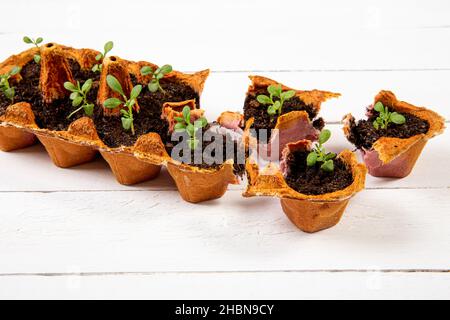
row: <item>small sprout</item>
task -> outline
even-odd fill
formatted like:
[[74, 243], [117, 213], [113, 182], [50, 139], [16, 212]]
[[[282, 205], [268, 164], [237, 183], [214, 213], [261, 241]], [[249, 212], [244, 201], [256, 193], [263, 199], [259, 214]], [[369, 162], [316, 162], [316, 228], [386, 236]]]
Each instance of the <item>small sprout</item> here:
[[104, 101], [103, 106], [109, 109], [115, 109], [121, 105], [125, 105], [126, 109], [121, 109], [120, 112], [122, 116], [121, 118], [122, 124], [123, 129], [127, 131], [131, 130], [131, 131], [134, 136], [135, 132], [134, 126], [133, 107], [137, 103], [137, 99], [140, 94], [142, 89], [142, 85], [136, 85], [131, 91], [129, 99], [125, 94], [119, 81], [115, 77], [111, 75], [107, 75], [107, 83], [110, 88], [114, 91], [122, 96], [122, 100], [117, 98], [110, 98]]
[[388, 126], [391, 122], [398, 125], [405, 124], [406, 120], [404, 116], [396, 112], [389, 112], [389, 111], [388, 107], [384, 107], [382, 103], [381, 102], [377, 102], [374, 107], [375, 111], [379, 112], [379, 116], [377, 117], [373, 123], [373, 125], [376, 130], [383, 129], [387, 129]]
[[71, 92], [70, 97], [72, 101], [72, 107], [80, 107], [67, 116], [67, 119], [69, 119], [78, 112], [83, 109], [85, 114], [88, 116], [93, 116], [94, 105], [93, 103], [89, 103], [87, 99], [87, 95], [92, 87], [93, 81], [92, 79], [87, 79], [81, 87], [78, 80], [76, 85], [71, 82], [64, 82], [64, 86], [67, 90]]
[[[38, 39], [31, 38], [27, 36], [25, 36], [24, 38], [23, 36], [23, 41], [27, 44], [32, 44], [36, 47], [39, 48], [39, 43], [40, 45], [43, 41], [43, 38], [41, 37], [36, 38]], [[35, 53], [34, 58], [35, 63], [39, 64], [41, 60], [41, 56], [38, 54], [36, 54]]]
[[[292, 90], [282, 92], [282, 85], [271, 85], [266, 89], [271, 96], [263, 95], [257, 95], [257, 101], [262, 104], [268, 105], [267, 113], [271, 116], [275, 115], [277, 112], [279, 116], [281, 113], [284, 102], [294, 97], [296, 92]], [[278, 97], [278, 100], [274, 101], [274, 97]]]
[[318, 163], [322, 163], [320, 167], [323, 171], [330, 172], [334, 171], [334, 164], [333, 160], [336, 156], [336, 154], [331, 152], [327, 152], [323, 146], [324, 143], [328, 141], [331, 136], [331, 132], [327, 129], [324, 129], [320, 134], [318, 143], [312, 151], [308, 154], [307, 159], [307, 166], [311, 167], [314, 166]]
[[192, 124], [191, 121], [190, 108], [187, 106], [185, 106], [182, 111], [182, 117], [175, 117], [176, 123], [174, 128], [176, 132], [182, 132], [186, 131], [190, 137], [188, 143], [191, 150], [193, 150], [197, 148], [199, 141], [196, 137], [196, 133], [199, 129], [207, 126], [208, 122], [206, 118], [202, 117], [197, 120]]
[[142, 67], [140, 71], [143, 76], [152, 75], [152, 79], [150, 81], [148, 85], [148, 88], [150, 92], [154, 93], [160, 90], [163, 92], [165, 92], [161, 86], [159, 82], [163, 77], [172, 71], [172, 66], [167, 64], [163, 66], [158, 68], [154, 71], [153, 70], [150, 66], [146, 66]]
[[[109, 52], [113, 49], [114, 45], [112, 41], [108, 41], [104, 46], [104, 52], [102, 53], [100, 53], [95, 57], [96, 61], [103, 61], [103, 60]], [[95, 64], [92, 69], [93, 72], [101, 72], [102, 70], [102, 63], [98, 64]]]
[[21, 68], [17, 66], [14, 66], [10, 71], [5, 74], [1, 75], [0, 76], [0, 91], [12, 102], [14, 101], [15, 93], [15, 88], [10, 85], [9, 80], [12, 76], [17, 75], [21, 70]]

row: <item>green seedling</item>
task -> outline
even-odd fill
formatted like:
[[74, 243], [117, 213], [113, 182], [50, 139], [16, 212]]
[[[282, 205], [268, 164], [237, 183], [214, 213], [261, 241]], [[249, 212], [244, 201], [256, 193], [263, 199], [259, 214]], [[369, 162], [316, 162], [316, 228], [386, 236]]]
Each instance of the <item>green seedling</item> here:
[[[102, 53], [100, 53], [95, 57], [96, 61], [103, 61], [103, 60], [112, 49], [113, 49], [114, 45], [112, 41], [108, 41], [104, 46], [104, 52]], [[93, 72], [101, 72], [102, 70], [102, 63], [98, 63], [93, 66], [92, 69]]]
[[373, 125], [376, 130], [383, 129], [387, 129], [389, 123], [393, 123], [399, 125], [403, 124], [407, 121], [406, 120], [404, 116], [396, 112], [390, 112], [388, 108], [389, 107], [384, 107], [384, 106], [381, 102], [377, 102], [374, 107], [375, 111], [379, 112], [379, 116], [377, 117], [373, 123]]
[[[25, 36], [24, 38], [23, 36], [23, 41], [27, 44], [31, 44], [38, 48], [39, 48], [39, 43], [40, 45], [43, 41], [43, 38], [41, 37], [36, 38], [38, 39], [31, 38], [27, 36]], [[35, 63], [39, 64], [41, 60], [41, 56], [39, 54], [35, 54], [34, 57], [34, 59]]]
[[10, 71], [5, 74], [1, 75], [0, 76], [0, 91], [12, 102], [14, 101], [15, 93], [15, 88], [10, 85], [9, 80], [12, 76], [17, 75], [21, 70], [21, 68], [17, 66], [14, 66]]
[[[296, 91], [292, 90], [282, 92], [282, 85], [270, 85], [267, 89], [269, 96], [265, 95], [257, 95], [257, 101], [264, 105], [268, 105], [267, 113], [271, 116], [274, 116], [276, 113], [281, 114], [283, 105], [285, 101], [290, 99], [295, 96]], [[275, 101], [274, 98], [279, 98]]]
[[142, 67], [140, 71], [143, 76], [151, 75], [152, 77], [148, 85], [148, 87], [149, 91], [153, 93], [158, 91], [159, 89], [163, 92], [165, 92], [161, 86], [159, 82], [163, 77], [172, 71], [172, 66], [167, 64], [163, 66], [158, 68], [154, 71], [153, 70], [150, 66], [146, 66]]
[[79, 107], [68, 116], [67, 119], [70, 119], [73, 115], [82, 110], [84, 110], [84, 113], [88, 116], [92, 116], [95, 104], [88, 102], [87, 95], [92, 87], [93, 81], [92, 79], [87, 79], [81, 87], [78, 80], [76, 85], [71, 82], [64, 82], [64, 86], [67, 90], [71, 92], [70, 97], [72, 101], [72, 107]]
[[142, 90], [142, 86], [138, 85], [134, 86], [130, 94], [129, 98], [126, 96], [120, 83], [115, 77], [111, 75], [107, 75], [107, 83], [110, 88], [115, 92], [122, 96], [122, 100], [117, 98], [110, 98], [104, 101], [103, 106], [109, 109], [114, 109], [122, 105], [127, 109], [122, 109], [120, 110], [123, 129], [127, 131], [131, 130], [131, 131], [134, 136], [135, 132], [134, 126], [133, 107], [137, 103], [137, 99], [140, 94]]
[[189, 140], [188, 143], [191, 150], [196, 149], [200, 141], [196, 138], [196, 133], [199, 129], [207, 126], [208, 122], [206, 118], [202, 117], [197, 120], [192, 124], [191, 119], [190, 108], [187, 106], [185, 106], [182, 111], [182, 117], [175, 117], [176, 123], [174, 128], [176, 132], [187, 132], [189, 136]]
[[308, 154], [307, 159], [307, 166], [311, 167], [316, 165], [317, 163], [321, 163], [320, 167], [323, 171], [330, 172], [334, 171], [334, 164], [333, 160], [336, 156], [336, 154], [331, 152], [327, 152], [323, 146], [324, 143], [328, 141], [331, 136], [331, 133], [327, 128], [320, 133], [318, 142], [313, 150]]

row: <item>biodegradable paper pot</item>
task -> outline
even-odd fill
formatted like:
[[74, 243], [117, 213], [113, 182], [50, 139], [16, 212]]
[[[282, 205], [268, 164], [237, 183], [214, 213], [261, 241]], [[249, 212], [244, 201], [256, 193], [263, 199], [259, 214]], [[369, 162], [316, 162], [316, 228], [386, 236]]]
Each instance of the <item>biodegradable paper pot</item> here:
[[[159, 135], [155, 133], [149, 133], [139, 137], [134, 146], [126, 147], [110, 148], [103, 143], [99, 137], [92, 119], [85, 117], [80, 118], [71, 123], [67, 131], [55, 131], [39, 128], [36, 123], [30, 103], [20, 102], [8, 107], [5, 113], [0, 119], [0, 149], [8, 151], [28, 146], [35, 142], [37, 136], [45, 147], [54, 163], [60, 167], [70, 167], [91, 161], [96, 155], [99, 149], [110, 166], [118, 181], [124, 184], [133, 184], [156, 177], [162, 166], [169, 158]], [[95, 58], [99, 52], [89, 49], [76, 49], [52, 43], [28, 50], [12, 56], [0, 64], [0, 74], [7, 72], [15, 66], [22, 67], [32, 60], [35, 54], [39, 53], [41, 57], [41, 71], [39, 83], [39, 88], [44, 101], [49, 102], [66, 97], [69, 93], [62, 84], [67, 81], [74, 81], [69, 65], [69, 59], [76, 60], [82, 69], [91, 69], [97, 62]], [[114, 96], [106, 82], [106, 76], [110, 74], [115, 75], [128, 95], [132, 87], [131, 74], [141, 83], [149, 80], [149, 76], [141, 76], [140, 69], [144, 66], [158, 67], [151, 63], [142, 61], [136, 62], [121, 59], [117, 57], [108, 57], [103, 60], [103, 66], [100, 78], [97, 104], [102, 105], [107, 98]], [[184, 74], [177, 71], [173, 71], [166, 75], [166, 79], [173, 79], [189, 86], [200, 96], [210, 70], [205, 70], [192, 74]], [[107, 109], [104, 116], [120, 116], [119, 110], [111, 110]], [[144, 157], [146, 162], [140, 161]]]
[[[445, 119], [436, 113], [423, 107], [418, 107], [408, 103], [398, 100], [392, 92], [388, 91], [381, 91], [375, 98], [375, 103], [381, 102], [393, 110], [411, 114], [428, 122], [430, 126], [427, 134], [419, 134], [405, 139], [389, 137], [381, 137], [374, 143], [371, 150], [361, 150], [364, 161], [368, 169], [369, 174], [376, 177], [383, 177], [402, 178], [408, 176], [411, 172], [413, 168], [428, 140], [437, 135], [442, 133], [445, 127]], [[344, 117], [344, 134], [350, 138], [352, 127], [356, 123], [354, 118], [350, 113]]]
[[137, 159], [132, 155], [124, 153], [117, 153], [105, 151], [100, 152], [103, 157], [108, 163], [116, 178], [119, 183], [126, 185], [131, 185], [149, 180], [156, 178], [159, 174], [161, 170], [161, 165], [153, 165]]
[[234, 184], [238, 182], [236, 177], [233, 172], [233, 168], [232, 164], [228, 163], [223, 164], [218, 170], [202, 169], [184, 164], [168, 163], [167, 167], [169, 173], [174, 180], [181, 195], [184, 200], [193, 203], [201, 202], [219, 198], [223, 196], [226, 191], [229, 184]]
[[283, 210], [289, 219], [300, 229], [305, 232], [313, 233], [330, 228], [338, 224], [343, 215], [344, 211], [349, 201], [350, 200], [332, 201], [323, 202], [319, 201], [299, 200], [283, 198], [280, 201]]
[[[263, 158], [271, 160], [278, 160], [281, 156], [283, 150], [287, 144], [301, 140], [306, 139], [314, 141], [318, 139], [319, 131], [312, 124], [312, 119], [310, 119], [306, 111], [292, 111], [278, 117], [273, 133], [270, 140], [267, 144], [258, 144], [256, 138], [250, 135], [250, 130], [253, 126], [254, 122], [254, 118], [247, 119], [245, 126], [245, 142], [247, 148], [257, 148]], [[283, 91], [292, 90], [296, 91], [296, 97], [314, 109], [317, 114], [320, 110], [321, 104], [329, 99], [339, 97], [340, 93], [334, 93], [326, 91], [316, 90], [305, 91], [293, 89], [268, 78], [260, 76], [249, 76], [252, 82], [247, 91], [247, 96], [254, 96], [262, 89], [266, 90], [269, 85], [281, 85]], [[263, 108], [267, 109], [268, 106], [260, 104], [257, 108]]]
[[[27, 147], [33, 145], [36, 141], [36, 136], [33, 134], [20, 127], [22, 125], [26, 125], [29, 123], [34, 123], [34, 116], [28, 103], [18, 103], [8, 107], [4, 115], [0, 117], [0, 138], [0, 150], [5, 151], [11, 151]], [[8, 121], [14, 121], [18, 127], [7, 125]], [[24, 108], [27, 112], [21, 112]]]
[[403, 153], [391, 161], [385, 164], [380, 160], [378, 152], [374, 151], [367, 151], [361, 150], [361, 153], [368, 169], [369, 174], [375, 177], [382, 177], [403, 178], [409, 175], [414, 167], [415, 164], [427, 142], [425, 139], [421, 139], [416, 141], [412, 146]]
[[[243, 195], [247, 197], [256, 196], [273, 196], [281, 198], [281, 205], [283, 210], [290, 220], [301, 230], [310, 233], [316, 232], [334, 226], [339, 222], [350, 199], [358, 192], [364, 188], [366, 171], [366, 167], [358, 162], [355, 155], [350, 150], [345, 150], [337, 156], [348, 166], [352, 173], [353, 179], [352, 184], [344, 189], [330, 193], [319, 195], [308, 195], [300, 193], [288, 186], [281, 171], [278, 166], [272, 163], [260, 173], [257, 165], [249, 160], [246, 165], [247, 169], [249, 183]], [[311, 142], [304, 140], [299, 142], [308, 146]], [[289, 148], [290, 144], [286, 147]]]
[[7, 152], [7, 151], [11, 151], [21, 149], [35, 144], [36, 140], [36, 136], [33, 134], [17, 128], [13, 127], [0, 127], [0, 150]]

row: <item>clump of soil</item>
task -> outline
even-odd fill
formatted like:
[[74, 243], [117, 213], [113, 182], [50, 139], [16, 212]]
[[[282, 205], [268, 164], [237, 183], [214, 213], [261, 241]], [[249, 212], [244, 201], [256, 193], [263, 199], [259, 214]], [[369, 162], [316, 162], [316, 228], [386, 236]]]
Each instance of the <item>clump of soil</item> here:
[[[22, 80], [13, 84], [15, 88], [16, 94], [14, 102], [27, 102], [31, 104], [37, 125], [41, 128], [52, 130], [62, 131], [67, 129], [71, 123], [84, 115], [82, 111], [78, 112], [69, 119], [66, 117], [75, 109], [72, 105], [72, 103], [68, 96], [63, 99], [56, 100], [49, 104], [44, 102], [39, 88], [40, 68], [40, 64], [36, 64], [34, 61], [30, 61], [22, 68], [21, 72]], [[79, 65], [75, 60], [69, 59], [69, 65], [75, 80], [82, 83], [91, 77], [94, 81], [88, 96], [88, 100], [95, 103], [99, 85], [99, 75], [93, 73], [89, 70], [82, 70]], [[0, 100], [0, 106], [4, 105]], [[8, 103], [4, 109], [9, 105]]]
[[[222, 141], [212, 138], [211, 141], [206, 141], [203, 137], [207, 131], [211, 128], [212, 125], [217, 125], [217, 123], [210, 124], [201, 131], [197, 131], [197, 137], [202, 143], [194, 150], [190, 152], [190, 161], [183, 161], [183, 163], [189, 164], [189, 165], [204, 169], [219, 169], [223, 163], [230, 159], [234, 160], [233, 169], [233, 173], [242, 177], [245, 171], [245, 165], [239, 163], [238, 158], [239, 154], [243, 154], [244, 150], [242, 145], [240, 145], [237, 141], [233, 141], [232, 137], [228, 134], [222, 135]], [[202, 163], [195, 163], [195, 152], [203, 154], [204, 150], [209, 146], [215, 150], [222, 148], [222, 158], [220, 163], [215, 163], [215, 152], [211, 152], [211, 154], [205, 154], [202, 158]], [[176, 144], [168, 140], [166, 144], [166, 149], [169, 155], [171, 155], [173, 149]], [[232, 150], [233, 157], [229, 157], [227, 154], [227, 150]], [[183, 153], [181, 150], [179, 157], [183, 157]], [[182, 143], [187, 143], [183, 141]]]
[[[97, 108], [94, 121], [100, 138], [106, 145], [112, 148], [122, 146], [132, 146], [142, 134], [143, 135], [152, 132], [159, 133], [164, 144], [168, 138], [168, 126], [167, 122], [161, 119], [162, 105], [166, 102], [178, 102], [188, 100], [195, 99], [197, 104], [199, 103], [199, 96], [191, 87], [181, 82], [172, 80], [163, 79], [159, 82], [165, 92], [158, 91], [154, 93], [150, 92], [144, 83], [141, 95], [137, 98], [140, 108], [140, 112], [134, 114], [134, 119], [135, 135], [129, 132], [123, 130], [120, 116], [103, 116], [103, 108]], [[136, 78], [132, 77], [133, 86], [137, 84]]]
[[[267, 94], [266, 89], [260, 89], [253, 95], [247, 95], [244, 105], [244, 117], [246, 121], [253, 117], [254, 121], [252, 128], [255, 129], [257, 138], [259, 141], [259, 130], [264, 129], [269, 130], [267, 139], [270, 139], [271, 133], [270, 129], [274, 129], [276, 125], [279, 115], [277, 114], [270, 116], [267, 112], [267, 105], [262, 105], [258, 102], [256, 97], [261, 94]], [[317, 110], [312, 106], [306, 104], [296, 96], [284, 102], [281, 113], [281, 115], [294, 111], [306, 111], [310, 119], [314, 119], [317, 115]], [[319, 130], [321, 130], [324, 126], [324, 122], [321, 117], [313, 122], [313, 126]], [[274, 100], [279, 100], [276, 96]]]
[[363, 148], [367, 150], [371, 149], [373, 144], [381, 137], [392, 137], [405, 139], [418, 134], [424, 134], [428, 132], [429, 128], [429, 124], [427, 121], [407, 113], [400, 113], [405, 117], [406, 121], [403, 125], [398, 125], [390, 122], [387, 129], [382, 129], [376, 130], [373, 125], [373, 123], [380, 113], [372, 110], [373, 114], [366, 120], [360, 120], [356, 123], [354, 122], [350, 124], [350, 133], [348, 140], [358, 148]]
[[288, 155], [286, 159], [287, 169], [285, 180], [290, 187], [300, 193], [308, 195], [319, 195], [334, 192], [345, 188], [352, 184], [353, 180], [353, 177], [351, 172], [344, 162], [338, 158], [334, 159], [334, 170], [331, 172], [327, 172], [320, 169], [320, 163], [318, 163], [314, 166], [309, 167], [306, 160], [309, 152], [303, 151], [296, 151]]

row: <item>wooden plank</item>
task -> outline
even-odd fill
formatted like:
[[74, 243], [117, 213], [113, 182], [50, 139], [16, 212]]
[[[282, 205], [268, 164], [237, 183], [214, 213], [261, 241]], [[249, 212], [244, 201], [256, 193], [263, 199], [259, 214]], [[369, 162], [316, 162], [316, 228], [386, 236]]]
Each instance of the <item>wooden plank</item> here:
[[[0, 192], [33, 191], [133, 191], [138, 190], [151, 191], [177, 190], [171, 178], [164, 169], [160, 176], [155, 180], [134, 186], [121, 186], [115, 179], [106, 163], [100, 159], [94, 162], [69, 169], [62, 169], [53, 165], [43, 147], [39, 145], [33, 147], [8, 153], [0, 152]], [[446, 188], [450, 186], [450, 172], [438, 169], [445, 168], [448, 160], [446, 150], [450, 150], [450, 135], [448, 131], [429, 142], [411, 175], [403, 179], [389, 179], [375, 178], [368, 176], [367, 181], [367, 188]], [[353, 146], [346, 140], [342, 132], [341, 125], [329, 125], [333, 135], [333, 141], [329, 143], [328, 148], [336, 153], [346, 148], [353, 150]], [[242, 190], [245, 186], [245, 180], [240, 185], [229, 187], [233, 190]]]
[[344, 273], [326, 272], [282, 272], [278, 273], [233, 273], [161, 274], [70, 276], [0, 276], [0, 299], [450, 299], [450, 273], [418, 273], [349, 272]]
[[277, 199], [267, 198], [242, 198], [240, 192], [230, 191], [221, 199], [196, 205], [183, 202], [176, 192], [99, 192], [31, 193], [0, 193], [1, 213], [0, 236], [0, 273], [120, 272], [239, 271], [320, 270], [447, 269], [450, 265], [450, 235], [449, 231], [450, 189], [413, 190], [368, 190], [360, 193], [352, 200], [341, 223], [333, 229], [311, 235], [300, 232], [284, 215]]

